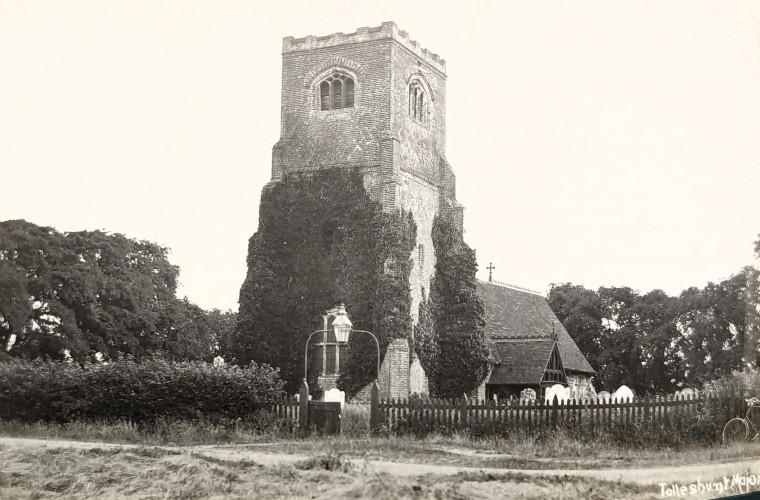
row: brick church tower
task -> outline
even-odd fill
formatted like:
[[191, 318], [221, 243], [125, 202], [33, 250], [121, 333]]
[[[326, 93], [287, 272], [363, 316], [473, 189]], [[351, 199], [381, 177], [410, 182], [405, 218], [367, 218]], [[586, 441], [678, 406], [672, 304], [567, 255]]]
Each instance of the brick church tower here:
[[[415, 324], [423, 287], [427, 293], [434, 272], [435, 260], [431, 235], [433, 218], [438, 215], [450, 218], [462, 230], [463, 209], [455, 199], [455, 176], [445, 157], [446, 75], [445, 61], [422, 47], [392, 22], [384, 22], [380, 27], [360, 28], [353, 34], [338, 33], [327, 36], [285, 37], [283, 41], [281, 120], [280, 139], [273, 149], [271, 185], [282, 179], [283, 174], [332, 167], [359, 169], [363, 174], [365, 187], [372, 198], [381, 202], [384, 210], [391, 211], [401, 208], [411, 212], [417, 224], [417, 247], [412, 256], [414, 263], [410, 277], [412, 315]], [[406, 341], [398, 340], [389, 346], [380, 376], [381, 392], [390, 397], [405, 397], [411, 392], [427, 392], [417, 373], [421, 371]]]

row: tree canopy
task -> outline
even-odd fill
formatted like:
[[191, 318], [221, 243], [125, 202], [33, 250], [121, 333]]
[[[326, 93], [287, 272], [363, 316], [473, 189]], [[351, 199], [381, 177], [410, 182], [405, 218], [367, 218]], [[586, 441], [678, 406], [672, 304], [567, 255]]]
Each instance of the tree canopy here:
[[118, 359], [128, 355], [137, 358], [150, 354], [161, 353], [176, 359], [203, 359], [213, 356], [215, 331], [194, 320], [205, 315], [199, 307], [175, 296], [179, 269], [168, 261], [168, 249], [155, 243], [97, 231], [61, 232], [20, 220], [0, 222], [0, 344], [14, 357], [86, 360], [97, 356], [103, 359]]
[[669, 296], [659, 289], [643, 294], [626, 287], [603, 287], [596, 291], [572, 284], [553, 285], [548, 298], [550, 306], [599, 374], [596, 380], [599, 389], [613, 390], [624, 384], [641, 393], [671, 392], [679, 387], [698, 386], [756, 362], [756, 341], [754, 354], [749, 344], [747, 308], [757, 311], [757, 297], [748, 292], [754, 276], [748, 267], [719, 283], [709, 283], [703, 288], [690, 287], [677, 297]]

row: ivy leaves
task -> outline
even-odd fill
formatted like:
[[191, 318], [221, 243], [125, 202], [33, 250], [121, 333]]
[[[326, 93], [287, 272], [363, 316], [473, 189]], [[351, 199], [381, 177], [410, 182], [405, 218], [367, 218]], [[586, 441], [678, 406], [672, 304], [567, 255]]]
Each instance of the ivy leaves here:
[[415, 334], [415, 350], [429, 378], [431, 392], [435, 397], [452, 398], [457, 397], [478, 387], [487, 374], [490, 356], [485, 337], [484, 307], [476, 292], [476, 277], [477, 265], [474, 252], [462, 239], [461, 234], [451, 222], [436, 216], [433, 227], [433, 240], [436, 259], [435, 273], [431, 284], [430, 299], [421, 301], [419, 319]]
[[[305, 343], [309, 333], [322, 328], [320, 314], [341, 302], [345, 304], [355, 328], [371, 331], [378, 337], [382, 354], [392, 339], [407, 337], [411, 331], [409, 276], [412, 249], [415, 243], [416, 227], [409, 213], [385, 213], [380, 204], [372, 200], [367, 193], [360, 173], [343, 169], [328, 169], [297, 176], [289, 176], [264, 191], [261, 199], [259, 229], [249, 242], [248, 273], [241, 288], [238, 329], [222, 345], [224, 356], [241, 364], [254, 361], [279, 367], [289, 392], [295, 391], [303, 375]], [[350, 394], [356, 393], [375, 377], [376, 350], [370, 336], [355, 335], [350, 339], [348, 359], [338, 385]], [[384, 274], [385, 263], [391, 261], [396, 262], [396, 272]], [[315, 374], [310, 374], [310, 385], [314, 388]]]

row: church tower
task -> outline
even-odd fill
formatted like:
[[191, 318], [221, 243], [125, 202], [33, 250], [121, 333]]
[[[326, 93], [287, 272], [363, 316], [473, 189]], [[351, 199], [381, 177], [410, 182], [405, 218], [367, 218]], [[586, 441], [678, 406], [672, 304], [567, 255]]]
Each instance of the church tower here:
[[[380, 27], [362, 28], [351, 34], [336, 33], [328, 36], [284, 37], [283, 42], [281, 116], [280, 139], [273, 149], [271, 185], [281, 180], [284, 174], [334, 167], [357, 169], [362, 172], [365, 187], [372, 198], [380, 202], [386, 211], [404, 209], [411, 212], [417, 225], [417, 247], [412, 256], [414, 263], [410, 277], [412, 315], [415, 324], [423, 289], [427, 292], [436, 265], [431, 234], [435, 215], [450, 218], [458, 228], [462, 228], [463, 210], [455, 198], [455, 176], [445, 157], [446, 135], [446, 63], [439, 56], [423, 48], [392, 22], [384, 22]], [[401, 382], [395, 384], [389, 379], [390, 386], [398, 385], [400, 389], [386, 392], [394, 397], [417, 391], [406, 382], [406, 393]], [[393, 359], [389, 348], [386, 361]]]

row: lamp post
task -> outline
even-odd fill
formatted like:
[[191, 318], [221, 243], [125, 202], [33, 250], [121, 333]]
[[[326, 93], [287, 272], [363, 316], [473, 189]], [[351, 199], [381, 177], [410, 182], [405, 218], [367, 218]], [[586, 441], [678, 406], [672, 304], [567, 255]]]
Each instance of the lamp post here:
[[[376, 380], [379, 379], [380, 365], [380, 351], [379, 342], [376, 336], [371, 332], [364, 330], [356, 330], [352, 328], [352, 324], [348, 316], [344, 306], [342, 303], [338, 308], [332, 326], [336, 339], [337, 343], [347, 343], [351, 332], [356, 332], [369, 334], [374, 339], [377, 350], [377, 363]], [[305, 347], [304, 364], [304, 382], [306, 382], [308, 375], [308, 348], [309, 342], [312, 336], [317, 333], [323, 333], [331, 331], [329, 330], [318, 330], [313, 332], [308, 336]]]

